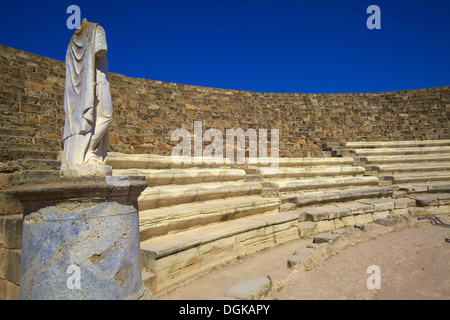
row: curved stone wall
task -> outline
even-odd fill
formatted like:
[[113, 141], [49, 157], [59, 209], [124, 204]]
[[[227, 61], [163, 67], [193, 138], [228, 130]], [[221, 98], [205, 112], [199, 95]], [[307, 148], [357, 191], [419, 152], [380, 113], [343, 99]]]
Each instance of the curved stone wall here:
[[[114, 109], [114, 120], [110, 132], [110, 151], [170, 155], [171, 149], [177, 142], [171, 142], [171, 134], [175, 129], [184, 128], [193, 133], [194, 121], [202, 121], [204, 131], [210, 128], [216, 128], [224, 134], [226, 129], [279, 129], [280, 157], [301, 156], [322, 156], [321, 144], [331, 142], [350, 141], [450, 139], [450, 87], [444, 87], [375, 93], [323, 94], [277, 93], [263, 93], [211, 88], [132, 78], [117, 74], [111, 73], [110, 80]], [[3, 145], [0, 149], [1, 158], [5, 161], [12, 144], [20, 149], [28, 144], [40, 145], [42, 150], [59, 151], [62, 146], [61, 141], [64, 118], [63, 100], [64, 96], [64, 62], [43, 57], [0, 45], [0, 139]]]

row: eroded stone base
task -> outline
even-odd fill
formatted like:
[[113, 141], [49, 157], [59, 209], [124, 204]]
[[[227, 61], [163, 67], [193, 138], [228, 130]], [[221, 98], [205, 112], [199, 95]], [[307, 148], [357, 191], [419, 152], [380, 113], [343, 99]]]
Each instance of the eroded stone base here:
[[94, 178], [73, 179], [67, 178], [55, 179], [46, 183], [24, 184], [12, 193], [24, 204], [21, 275], [20, 284], [20, 299], [53, 299], [57, 300], [72, 299], [100, 299], [104, 300], [115, 299], [147, 299], [152, 296], [143, 285], [141, 272], [138, 212], [137, 207], [137, 198], [146, 185], [143, 179], [132, 177], [92, 177]]

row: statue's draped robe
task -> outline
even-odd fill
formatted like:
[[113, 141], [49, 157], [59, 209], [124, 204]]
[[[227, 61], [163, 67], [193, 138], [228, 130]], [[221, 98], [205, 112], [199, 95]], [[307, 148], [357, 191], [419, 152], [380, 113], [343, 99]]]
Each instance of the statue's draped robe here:
[[89, 164], [102, 164], [107, 157], [108, 133], [108, 128], [112, 120], [112, 103], [109, 85], [108, 70], [108, 65], [106, 57], [107, 46], [105, 33], [102, 27], [94, 23], [84, 22], [72, 37], [67, 49], [66, 58], [66, 71], [64, 105], [66, 115], [63, 138], [64, 142], [64, 150], [62, 160], [62, 171], [78, 165]]

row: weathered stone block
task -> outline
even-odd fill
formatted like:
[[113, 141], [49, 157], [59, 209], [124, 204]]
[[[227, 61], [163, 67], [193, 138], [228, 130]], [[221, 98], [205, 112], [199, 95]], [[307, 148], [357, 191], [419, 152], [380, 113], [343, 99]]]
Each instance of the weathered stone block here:
[[392, 216], [387, 216], [386, 218], [382, 218], [375, 220], [375, 223], [385, 226], [392, 226], [397, 224], [401, 221], [398, 217]]
[[334, 233], [323, 233], [316, 235], [313, 239], [313, 243], [319, 243], [317, 244], [324, 243], [331, 243], [333, 242], [340, 237], [340, 234]]
[[333, 220], [325, 220], [321, 221], [318, 221], [316, 227], [316, 232], [325, 232], [333, 230], [336, 228]]
[[271, 280], [267, 277], [256, 277], [240, 283], [228, 289], [223, 296], [237, 299], [248, 300], [256, 300], [262, 298], [270, 290], [271, 284]]
[[373, 222], [373, 217], [372, 213], [366, 213], [368, 214], [364, 214], [356, 215], [355, 218], [355, 224], [360, 224], [369, 223]]
[[0, 245], [2, 245], [6, 248], [11, 249], [20, 249], [22, 244], [22, 225], [23, 215], [12, 215], [0, 217]]
[[8, 250], [8, 248], [5, 252], [5, 278], [9, 281], [17, 285], [21, 284], [20, 283], [21, 273], [21, 250], [17, 249], [18, 250]]
[[298, 229], [300, 238], [303, 238], [308, 237], [315, 233], [315, 231], [317, 224], [316, 222], [309, 221], [305, 221], [303, 222], [299, 222], [298, 225]]
[[19, 286], [5, 279], [0, 279], [0, 300], [18, 300], [19, 298]]

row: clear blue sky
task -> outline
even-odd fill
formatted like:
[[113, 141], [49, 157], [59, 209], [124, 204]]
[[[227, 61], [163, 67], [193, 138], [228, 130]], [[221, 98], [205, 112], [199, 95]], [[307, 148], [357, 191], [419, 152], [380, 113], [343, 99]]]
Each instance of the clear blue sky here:
[[[450, 85], [450, 1], [378, 0], [287, 1], [275, 0], [222, 0], [96, 1], [2, 1], [0, 12], [0, 44], [63, 61], [67, 45], [74, 31], [66, 27], [67, 7], [73, 3], [81, 8], [81, 17], [101, 24], [106, 31], [109, 48], [108, 57], [110, 71], [132, 77], [203, 86], [261, 92], [336, 93], [355, 92], [375, 92], [433, 87]], [[366, 27], [367, 7], [373, 3], [381, 8], [381, 30], [370, 30]]]

